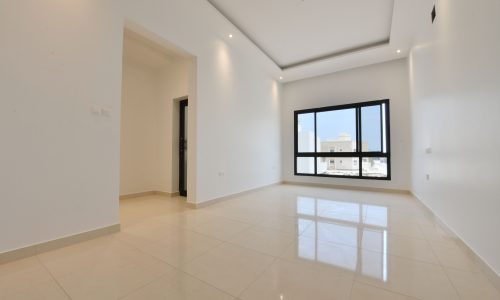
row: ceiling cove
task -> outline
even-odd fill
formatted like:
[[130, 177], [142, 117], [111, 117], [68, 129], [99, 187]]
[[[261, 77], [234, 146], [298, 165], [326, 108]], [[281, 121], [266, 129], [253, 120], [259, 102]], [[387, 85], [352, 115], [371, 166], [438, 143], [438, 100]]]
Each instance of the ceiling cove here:
[[249, 1], [239, 0], [207, 0], [211, 5], [253, 43], [283, 71], [301, 67], [376, 48], [390, 45], [391, 39], [391, 32], [395, 0], [349, 0], [253, 0]]

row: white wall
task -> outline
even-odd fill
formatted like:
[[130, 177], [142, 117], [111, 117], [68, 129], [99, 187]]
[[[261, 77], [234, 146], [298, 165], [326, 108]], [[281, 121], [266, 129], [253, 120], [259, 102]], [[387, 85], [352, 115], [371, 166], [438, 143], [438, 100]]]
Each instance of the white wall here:
[[[0, 1], [0, 235], [0, 253], [25, 246], [118, 223], [120, 89], [122, 61], [121, 55], [123, 29], [119, 1], [78, 0], [72, 1], [52, 0], [42, 1], [30, 0], [16, 1]], [[91, 111], [92, 104], [112, 111], [109, 117], [94, 115]]]
[[[280, 181], [280, 120], [279, 85], [271, 75], [277, 68], [252, 43], [245, 38], [206, 1], [184, 0], [169, 1], [161, 0], [147, 0], [145, 1], [126, 1], [125, 12], [128, 23], [140, 25], [160, 38], [169, 41], [195, 56], [197, 65], [195, 82], [196, 89], [192, 81], [189, 88], [190, 104], [190, 150], [188, 150], [188, 202], [201, 202]], [[234, 33], [234, 39], [228, 39], [228, 33]]]
[[121, 150], [120, 157], [121, 161], [120, 178], [120, 195], [125, 195], [150, 191], [161, 191], [159, 176], [159, 161], [161, 157], [159, 149], [159, 141], [161, 137], [159, 133], [160, 103], [160, 89], [159, 74], [145, 67], [128, 63], [126, 59], [123, 68], [122, 95], [121, 120]]
[[[410, 70], [410, 84], [412, 92], [413, 150], [412, 161], [413, 165], [412, 188], [414, 193], [427, 205], [500, 275], [500, 241], [498, 237], [500, 204], [500, 136], [498, 130], [500, 126], [500, 39], [500, 1], [491, 0], [475, 1], [439, 0], [437, 4], [437, 19], [433, 26], [427, 21], [423, 26], [420, 41], [412, 50], [409, 62]], [[425, 149], [432, 147], [432, 154], [425, 154]], [[430, 174], [430, 180], [426, 180], [426, 174]]]
[[[277, 68], [206, 1], [196, 0], [107, 0], [46, 0], [8, 0], [0, 2], [0, 138], [1, 142], [0, 169], [0, 252], [118, 223], [121, 81], [123, 28], [125, 21], [138, 25], [157, 37], [171, 42], [196, 56], [196, 63], [190, 64], [189, 81], [190, 110], [188, 202], [200, 202], [280, 181], [280, 159], [279, 86], [271, 74], [278, 72]], [[94, 115], [90, 112], [93, 104], [110, 110], [110, 117]], [[232, 40], [226, 39], [229, 31], [235, 35]], [[222, 168], [225, 176], [217, 176]]]
[[[282, 115], [282, 150], [283, 180], [287, 181], [383, 188], [410, 190], [410, 122], [408, 76], [407, 63], [405, 59], [393, 61], [350, 70], [314, 78], [288, 83], [283, 86]], [[392, 181], [368, 180], [298, 176], [294, 176], [294, 111], [304, 109], [375, 100], [390, 99], [390, 108], [392, 177]]]

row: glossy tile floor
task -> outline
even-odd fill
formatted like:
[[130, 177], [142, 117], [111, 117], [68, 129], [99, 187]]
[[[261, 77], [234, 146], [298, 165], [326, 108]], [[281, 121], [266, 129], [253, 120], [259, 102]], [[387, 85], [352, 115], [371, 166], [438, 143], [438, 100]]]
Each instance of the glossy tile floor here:
[[230, 299], [255, 300], [277, 299], [349, 299], [353, 300], [468, 299], [481, 300], [500, 299], [500, 294], [479, 270], [476, 264], [412, 197], [405, 195], [339, 190], [282, 185], [250, 193], [203, 209], [193, 210], [185, 208], [184, 199], [152, 196], [121, 201], [122, 232], [0, 266], [0, 299], [210, 299], [219, 300]]

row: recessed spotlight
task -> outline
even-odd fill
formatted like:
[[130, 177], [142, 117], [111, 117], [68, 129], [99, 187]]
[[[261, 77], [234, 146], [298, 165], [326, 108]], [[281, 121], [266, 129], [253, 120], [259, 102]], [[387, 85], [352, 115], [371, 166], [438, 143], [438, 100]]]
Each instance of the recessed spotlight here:
[[281, 80], [283, 80], [283, 77], [281, 76], [278, 78]]
[[231, 34], [228, 35], [229, 38], [233, 38], [233, 35]]
[[401, 54], [401, 50], [399, 49], [395, 51], [399, 54], [400, 52]]

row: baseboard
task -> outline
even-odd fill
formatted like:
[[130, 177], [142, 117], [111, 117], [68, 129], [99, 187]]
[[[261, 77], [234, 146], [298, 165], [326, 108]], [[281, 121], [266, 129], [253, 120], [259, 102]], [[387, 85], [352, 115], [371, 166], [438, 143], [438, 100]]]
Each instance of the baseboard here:
[[176, 192], [172, 193], [160, 191], [148, 191], [146, 192], [134, 193], [132, 194], [120, 195], [119, 199], [122, 200], [128, 199], [141, 197], [155, 195], [162, 195], [171, 197], [175, 197], [180, 195], [179, 192]]
[[46, 252], [78, 243], [93, 239], [99, 237], [118, 232], [120, 231], [120, 224], [117, 224], [108, 226], [85, 232], [49, 241], [25, 247], [18, 249], [0, 253], [0, 265]]
[[419, 196], [412, 191], [411, 194], [422, 206], [427, 212], [431, 214], [436, 222], [449, 234], [453, 236], [459, 247], [465, 251], [473, 258], [480, 268], [483, 273], [498, 290], [500, 290], [500, 277], [486, 261], [471, 248], [449, 225], [440, 218], [438, 216], [425, 202], [423, 202]]
[[357, 186], [341, 185], [330, 184], [320, 183], [312, 183], [292, 181], [282, 181], [283, 184], [303, 186], [313, 187], [330, 188], [335, 189], [352, 190], [359, 191], [380, 192], [389, 193], [406, 194], [411, 195], [411, 192], [409, 190], [391, 189], [386, 188], [364, 187]]
[[257, 191], [274, 186], [282, 184], [282, 182], [280, 181], [278, 182], [263, 186], [247, 190], [237, 193], [231, 194], [224, 196], [216, 198], [200, 203], [189, 203], [188, 201], [187, 205], [189, 208], [196, 209], [206, 207], [224, 201], [240, 196]]

